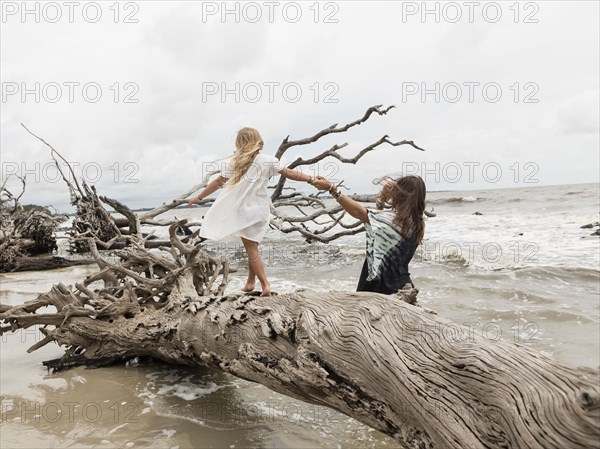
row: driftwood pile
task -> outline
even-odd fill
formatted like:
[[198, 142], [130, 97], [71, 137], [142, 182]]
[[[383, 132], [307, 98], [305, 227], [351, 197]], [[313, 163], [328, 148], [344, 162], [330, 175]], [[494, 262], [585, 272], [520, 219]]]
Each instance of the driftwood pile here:
[[7, 187], [8, 177], [0, 187], [0, 272], [9, 272], [63, 267], [73, 265], [74, 262], [51, 254], [58, 249], [56, 234], [59, 225], [67, 220], [67, 216], [52, 214], [47, 208], [35, 206], [24, 207], [19, 201], [25, 191], [26, 179], [18, 177], [22, 184], [21, 192], [17, 195], [13, 194]]

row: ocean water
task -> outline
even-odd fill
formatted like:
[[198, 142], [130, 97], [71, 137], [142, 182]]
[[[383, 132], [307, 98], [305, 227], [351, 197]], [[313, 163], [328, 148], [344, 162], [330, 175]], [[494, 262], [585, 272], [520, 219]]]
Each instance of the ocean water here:
[[[502, 338], [533, 346], [568, 365], [598, 367], [600, 360], [600, 238], [580, 226], [600, 220], [599, 184], [577, 185], [460, 192], [433, 192], [428, 194], [429, 207], [438, 215], [427, 220], [425, 240], [409, 266], [415, 286], [419, 287], [419, 303], [491, 339]], [[80, 368], [50, 375], [42, 366], [40, 361], [61, 356], [63, 351], [54, 344], [28, 355], [26, 349], [42, 338], [36, 328], [3, 336], [0, 346], [1, 447], [195, 447], [380, 448], [397, 446], [390, 438], [332, 410], [311, 405], [274, 393], [266, 388], [211, 369], [179, 367], [133, 359], [127, 365], [91, 370]], [[261, 253], [273, 290], [283, 294], [304, 286], [318, 290], [355, 290], [364, 257], [365, 233], [343, 238], [329, 244], [306, 244], [302, 238], [270, 229], [261, 245]], [[0, 302], [14, 304], [36, 297], [57, 282], [74, 283], [96, 270], [94, 265], [50, 271], [0, 275]], [[236, 292], [244, 283], [248, 265], [241, 244], [212, 244], [206, 244], [210, 251], [228, 256], [236, 270], [227, 289]], [[200, 219], [205, 208], [172, 210], [170, 217]], [[166, 229], [156, 228], [156, 234], [166, 236]]]

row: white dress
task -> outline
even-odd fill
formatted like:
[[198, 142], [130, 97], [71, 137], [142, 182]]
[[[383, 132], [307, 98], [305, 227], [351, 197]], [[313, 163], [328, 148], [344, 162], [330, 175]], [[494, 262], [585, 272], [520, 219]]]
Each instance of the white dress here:
[[[239, 182], [232, 186], [227, 185], [220, 191], [219, 195], [204, 217], [199, 234], [203, 238], [219, 241], [239, 241], [240, 236], [253, 241], [260, 242], [268, 228], [271, 208], [272, 203], [267, 188], [269, 180], [285, 167], [273, 156], [258, 153], [246, 173]], [[220, 175], [229, 178], [233, 175], [230, 158], [224, 165]]]

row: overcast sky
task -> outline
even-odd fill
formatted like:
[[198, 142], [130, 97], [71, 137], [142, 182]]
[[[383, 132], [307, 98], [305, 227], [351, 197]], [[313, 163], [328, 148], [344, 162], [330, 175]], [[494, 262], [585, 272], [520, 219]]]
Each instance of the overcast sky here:
[[340, 152], [349, 157], [387, 133], [392, 140], [411, 139], [428, 151], [384, 146], [362, 158], [357, 167], [349, 165], [320, 167], [321, 173], [342, 180], [356, 192], [375, 192], [372, 179], [386, 174], [415, 173], [424, 177], [429, 190], [463, 190], [594, 182], [599, 182], [599, 1], [498, 2], [243, 2], [156, 2], [26, 2], [2, 2], [1, 34], [1, 153], [3, 178], [10, 173], [27, 174], [27, 190], [22, 202], [51, 205], [68, 212], [68, 191], [51, 166], [50, 150], [19, 126], [24, 123], [74, 163], [76, 174], [96, 185], [101, 193], [135, 207], [150, 207], [172, 199], [199, 182], [207, 163], [233, 153], [235, 133], [243, 126], [257, 127], [265, 139], [264, 153], [274, 154], [282, 139], [306, 137], [334, 123], [344, 124], [361, 117], [370, 105], [396, 105], [386, 116], [371, 118], [367, 123], [314, 145], [290, 150], [283, 160], [289, 163], [300, 155], [310, 157], [336, 143], [349, 143]]

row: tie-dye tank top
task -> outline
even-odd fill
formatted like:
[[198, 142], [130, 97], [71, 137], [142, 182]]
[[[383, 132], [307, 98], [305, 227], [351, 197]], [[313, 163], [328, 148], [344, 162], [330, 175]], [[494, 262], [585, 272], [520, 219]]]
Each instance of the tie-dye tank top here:
[[393, 223], [394, 214], [391, 210], [377, 211], [368, 210], [370, 223], [365, 223], [367, 241], [366, 246], [366, 257], [358, 284], [357, 291], [370, 291], [391, 294], [404, 287], [408, 283], [412, 283], [408, 269], [409, 264], [417, 247], [413, 232], [405, 240], [400, 233], [401, 228]]

